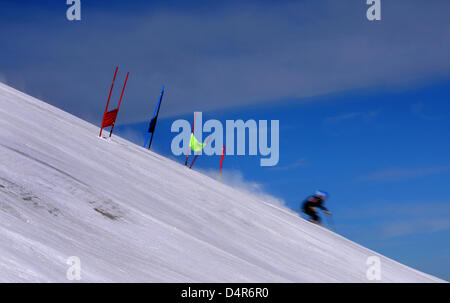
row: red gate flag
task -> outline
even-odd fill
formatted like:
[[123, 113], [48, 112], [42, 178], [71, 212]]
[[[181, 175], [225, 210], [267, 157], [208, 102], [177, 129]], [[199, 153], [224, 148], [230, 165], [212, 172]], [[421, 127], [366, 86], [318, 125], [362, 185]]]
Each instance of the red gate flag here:
[[116, 67], [113, 79], [108, 98], [104, 114], [102, 121], [99, 137], [101, 137], [102, 132], [103, 128], [111, 126], [110, 137], [111, 137], [114, 127], [117, 116], [123, 96], [129, 75], [129, 71], [126, 76], [126, 77], [117, 108], [108, 112], [108, 108], [111, 96], [115, 81], [118, 70], [118, 67]]
[[102, 127], [106, 127], [111, 126], [113, 125], [117, 116], [118, 110], [119, 109], [116, 109], [106, 113], [103, 120]]

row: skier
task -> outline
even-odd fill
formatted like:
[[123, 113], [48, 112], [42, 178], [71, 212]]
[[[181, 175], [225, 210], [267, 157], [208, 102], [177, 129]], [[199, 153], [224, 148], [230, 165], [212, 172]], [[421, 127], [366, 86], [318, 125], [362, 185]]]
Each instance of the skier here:
[[317, 190], [313, 196], [311, 196], [304, 201], [302, 207], [302, 211], [306, 214], [310, 216], [309, 222], [310, 221], [320, 225], [321, 220], [317, 213], [316, 208], [320, 208], [325, 214], [332, 215], [332, 214], [323, 204], [328, 198], [329, 195], [325, 192], [320, 190]]

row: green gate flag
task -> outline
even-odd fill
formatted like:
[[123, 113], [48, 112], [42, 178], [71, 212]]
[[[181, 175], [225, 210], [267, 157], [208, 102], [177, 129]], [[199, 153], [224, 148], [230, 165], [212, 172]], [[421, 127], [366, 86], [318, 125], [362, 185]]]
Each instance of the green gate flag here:
[[200, 142], [195, 138], [194, 134], [191, 134], [191, 138], [190, 143], [191, 149], [194, 151], [200, 151], [204, 148], [205, 144]]

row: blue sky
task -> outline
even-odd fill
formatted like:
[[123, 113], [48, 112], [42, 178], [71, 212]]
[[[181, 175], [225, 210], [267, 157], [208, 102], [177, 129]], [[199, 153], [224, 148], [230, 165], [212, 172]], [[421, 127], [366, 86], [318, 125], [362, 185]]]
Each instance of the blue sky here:
[[[450, 199], [450, 143], [447, 138], [450, 127], [450, 81], [444, 81], [426, 85], [407, 88], [400, 91], [384, 90], [364, 90], [316, 97], [301, 105], [292, 101], [276, 102], [262, 106], [251, 106], [230, 110], [203, 113], [203, 120], [218, 119], [225, 125], [225, 120], [280, 119], [280, 163], [274, 167], [259, 167], [260, 156], [226, 156], [224, 162], [224, 181], [257, 193], [264, 192], [279, 198], [289, 207], [297, 211], [304, 198], [318, 188], [327, 190], [332, 196], [327, 206], [335, 213], [334, 222], [338, 232], [359, 243], [421, 270], [449, 279]], [[170, 152], [170, 142], [177, 133], [171, 133], [170, 128], [175, 118], [159, 120], [152, 149], [183, 164], [185, 156], [174, 157]], [[143, 144], [148, 122], [119, 125], [116, 132], [139, 144]], [[194, 167], [214, 176], [218, 174], [219, 156], [200, 156]], [[193, 122], [193, 114], [175, 117]]]
[[[82, 21], [70, 22], [65, 19], [66, 1], [0, 1], [0, 80], [91, 122], [99, 125], [115, 65], [119, 65], [118, 86], [123, 82], [126, 72], [131, 74], [118, 120], [117, 133], [141, 145], [162, 85], [167, 87], [153, 144], [153, 150], [181, 162], [185, 159], [170, 154], [170, 143], [175, 134], [170, 133], [171, 122], [180, 118], [193, 120], [192, 111], [203, 111], [203, 119], [236, 120], [280, 120], [280, 163], [275, 167], [259, 167], [259, 157], [229, 156], [224, 161], [224, 178], [257, 192], [265, 192], [281, 199], [292, 209], [297, 209], [302, 200], [319, 187], [331, 193], [329, 208], [334, 212], [337, 231], [350, 239], [422, 271], [450, 280], [450, 144], [447, 136], [450, 126], [450, 22], [447, 15], [450, 8], [448, 1], [435, 1], [432, 6], [423, 1], [383, 1], [382, 21], [373, 24], [365, 19], [366, 1], [213, 1], [86, 1], [82, 2]], [[220, 157], [200, 157], [194, 167], [214, 175], [217, 171]], [[116, 88], [113, 95], [113, 105], [121, 91]]]

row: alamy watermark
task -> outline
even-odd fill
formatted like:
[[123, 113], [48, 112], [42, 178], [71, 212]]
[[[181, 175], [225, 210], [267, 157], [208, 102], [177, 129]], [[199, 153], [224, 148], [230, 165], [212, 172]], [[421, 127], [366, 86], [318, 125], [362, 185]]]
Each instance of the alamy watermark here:
[[66, 274], [66, 278], [71, 281], [76, 280], [81, 280], [81, 261], [79, 257], [75, 256], [72, 256], [67, 259], [66, 264], [70, 266], [67, 271]]
[[380, 21], [381, 19], [381, 0], [368, 0], [366, 1], [367, 5], [370, 5], [366, 13], [366, 16], [369, 21]]
[[[199, 154], [214, 155], [221, 155], [223, 146], [226, 145], [225, 152], [226, 155], [245, 155], [248, 149], [248, 155], [254, 156], [259, 155], [263, 157], [260, 160], [260, 166], [274, 166], [278, 164], [279, 158], [279, 120], [270, 120], [270, 147], [268, 135], [269, 127], [267, 120], [259, 120], [258, 122], [252, 119], [246, 121], [240, 120], [226, 120], [225, 128], [220, 121], [212, 119], [203, 123], [202, 116], [202, 112], [193, 113], [196, 117], [195, 121], [194, 136], [199, 142], [207, 142], [202, 151], [198, 152]], [[171, 132], [179, 133], [173, 139], [171, 145], [171, 151], [175, 156], [186, 155], [190, 141], [192, 128], [189, 121], [182, 119], [178, 119], [172, 123]], [[212, 133], [203, 141], [203, 132]], [[248, 146], [246, 143], [248, 136]], [[224, 138], [224, 129], [225, 131], [225, 141]]]
[[81, 0], [67, 0], [66, 3], [66, 4], [71, 6], [66, 10], [66, 16], [67, 20], [72, 21], [77, 20], [75, 21], [80, 21], [81, 19]]
[[366, 265], [369, 266], [366, 272], [366, 278], [371, 281], [377, 280], [381, 280], [381, 261], [379, 257], [377, 256], [369, 256], [366, 261]]

